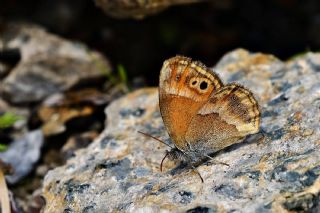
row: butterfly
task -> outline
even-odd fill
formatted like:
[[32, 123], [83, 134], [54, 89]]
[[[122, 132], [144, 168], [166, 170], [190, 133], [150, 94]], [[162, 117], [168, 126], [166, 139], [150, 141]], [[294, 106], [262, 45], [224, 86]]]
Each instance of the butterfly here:
[[[166, 154], [161, 163], [161, 171], [163, 161], [167, 157], [171, 160], [180, 160], [186, 162], [194, 168], [196, 164], [208, 158], [212, 159], [210, 155], [238, 142], [243, 139], [248, 135], [258, 133], [260, 126], [260, 112], [258, 103], [251, 91], [236, 83], [232, 83], [224, 85], [218, 75], [199, 61], [194, 61], [190, 58], [181, 56], [176, 56], [165, 61], [160, 72], [159, 87], [159, 105], [162, 118], [168, 133], [174, 144], [170, 151]], [[198, 173], [202, 181], [203, 182], [202, 176]]]

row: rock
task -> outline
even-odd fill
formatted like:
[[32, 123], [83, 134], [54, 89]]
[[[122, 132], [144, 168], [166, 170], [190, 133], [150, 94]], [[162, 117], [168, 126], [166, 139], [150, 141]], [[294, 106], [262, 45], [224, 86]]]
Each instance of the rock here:
[[129, 18], [133, 17], [134, 18], [139, 19], [143, 18], [148, 15], [154, 14], [163, 10], [164, 9], [174, 5], [192, 3], [197, 2], [201, 2], [201, 0], [151, 0], [147, 1], [133, 0], [120, 0], [116, 1], [110, 0], [95, 0], [95, 2], [98, 7], [102, 8], [105, 13], [113, 17], [120, 18]]
[[73, 156], [75, 151], [81, 148], [87, 147], [98, 135], [99, 134], [95, 131], [89, 131], [81, 134], [77, 134], [70, 137], [61, 149], [62, 155], [65, 159], [67, 159]]
[[[37, 113], [40, 119], [44, 123], [42, 129], [45, 136], [50, 136], [59, 134], [64, 132], [67, 128], [67, 124], [74, 120], [80, 127], [82, 122], [76, 122], [76, 119], [81, 119], [88, 118], [85, 120], [90, 121], [90, 117], [95, 120], [94, 117], [95, 114], [103, 113], [104, 106], [111, 100], [110, 94], [106, 94], [92, 88], [88, 88], [86, 89], [80, 89], [76, 91], [68, 92], [64, 94], [59, 94], [57, 93], [48, 97], [42, 104]], [[87, 125], [81, 125], [87, 127], [89, 122], [84, 121]], [[72, 126], [76, 128], [79, 126]]]
[[12, 166], [14, 171], [13, 175], [6, 176], [7, 181], [12, 184], [16, 183], [31, 172], [34, 167], [33, 166], [40, 158], [41, 149], [44, 140], [42, 132], [40, 130], [36, 130], [26, 134], [24, 137], [11, 143], [8, 149], [4, 152], [0, 152], [0, 157], [4, 162], [8, 163]]
[[56, 93], [67, 90], [72, 87], [81, 83], [93, 81], [106, 76], [111, 69], [109, 64], [103, 56], [97, 52], [88, 50], [83, 44], [72, 42], [46, 32], [43, 28], [35, 25], [19, 23], [11, 23], [5, 29], [3, 33], [4, 46], [9, 49], [19, 49], [21, 53], [21, 60], [11, 71], [1, 84], [0, 91], [5, 98], [12, 102], [17, 104], [35, 102], [41, 101], [50, 94]]
[[225, 83], [236, 80], [252, 90], [261, 104], [262, 116], [261, 132], [248, 137], [241, 143], [232, 146], [217, 154], [215, 159], [229, 164], [229, 167], [221, 164], [204, 164], [197, 168], [204, 179], [203, 184], [195, 173], [180, 166], [175, 168], [169, 160], [164, 163], [164, 172], [159, 172], [159, 165], [168, 147], [137, 132], [139, 130], [160, 138], [165, 141], [170, 142], [159, 113], [157, 89], [141, 89], [111, 103], [106, 109], [107, 119], [107, 127], [99, 137], [86, 148], [76, 152], [74, 157], [68, 160], [65, 165], [48, 172], [44, 180], [43, 195], [47, 204], [44, 208], [44, 212], [82, 212], [86, 211], [99, 212], [157, 212], [161, 211], [168, 212], [273, 212], [299, 210], [314, 212], [319, 211], [320, 188], [320, 130], [319, 126], [320, 116], [320, 74], [314, 67], [319, 61], [315, 60], [320, 54], [309, 53], [284, 63], [270, 55], [249, 53], [248, 51], [239, 49], [225, 55], [215, 68]]

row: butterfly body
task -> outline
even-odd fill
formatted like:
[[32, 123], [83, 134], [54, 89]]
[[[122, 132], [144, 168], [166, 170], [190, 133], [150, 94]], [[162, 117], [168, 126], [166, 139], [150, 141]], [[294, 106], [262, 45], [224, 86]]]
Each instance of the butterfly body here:
[[230, 84], [224, 85], [218, 76], [212, 71], [200, 62], [193, 61], [188, 57], [177, 56], [165, 61], [160, 73], [159, 92], [159, 99], [160, 111], [166, 128], [176, 147], [169, 152], [169, 158], [174, 159], [178, 159], [194, 163], [201, 161], [209, 155], [235, 143], [249, 134], [253, 134], [258, 132], [260, 124], [260, 113], [258, 104], [251, 92], [242, 86], [237, 84]]

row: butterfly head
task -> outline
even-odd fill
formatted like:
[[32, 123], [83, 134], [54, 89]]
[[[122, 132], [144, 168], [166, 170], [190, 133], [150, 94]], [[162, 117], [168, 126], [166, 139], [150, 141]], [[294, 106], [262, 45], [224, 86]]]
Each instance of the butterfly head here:
[[172, 161], [176, 161], [187, 162], [187, 163], [192, 165], [200, 162], [205, 159], [206, 159], [206, 156], [202, 153], [201, 153], [196, 150], [193, 151], [189, 150], [183, 151], [175, 147], [176, 148], [172, 148], [167, 154], [168, 159]]

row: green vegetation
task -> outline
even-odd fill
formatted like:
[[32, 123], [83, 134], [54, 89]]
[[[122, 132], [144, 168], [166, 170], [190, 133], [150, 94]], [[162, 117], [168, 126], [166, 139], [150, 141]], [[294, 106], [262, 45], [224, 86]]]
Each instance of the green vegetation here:
[[130, 91], [130, 89], [127, 75], [127, 71], [123, 65], [122, 64], [118, 64], [117, 67], [117, 73], [115, 74], [110, 71], [108, 66], [100, 60], [96, 59], [97, 58], [92, 58], [97, 68], [103, 73], [104, 73], [108, 80], [109, 81], [110, 81], [112, 85], [117, 86], [124, 92], [126, 92]]
[[7, 112], [2, 115], [0, 115], [0, 129], [11, 127], [15, 122], [21, 119], [21, 117], [9, 112]]
[[117, 67], [119, 82], [122, 86], [123, 85], [125, 91], [129, 91], [129, 87], [128, 82], [127, 72], [123, 65], [121, 64], [120, 63]]
[[7, 145], [3, 144], [0, 143], [0, 152], [2, 152], [6, 150], [7, 149]]
[[[6, 128], [10, 127], [17, 121], [21, 119], [22, 118], [12, 113], [8, 112], [7, 112], [2, 115], [0, 115], [0, 130]], [[0, 152], [3, 151], [5, 151], [7, 149], [7, 145], [3, 144], [0, 141]]]
[[127, 70], [125, 68], [122, 64], [119, 64], [117, 67], [117, 71], [116, 75], [111, 74], [113, 73], [108, 73], [107, 76], [108, 80], [115, 86], [119, 87], [125, 93], [130, 91], [129, 83], [128, 81]]

